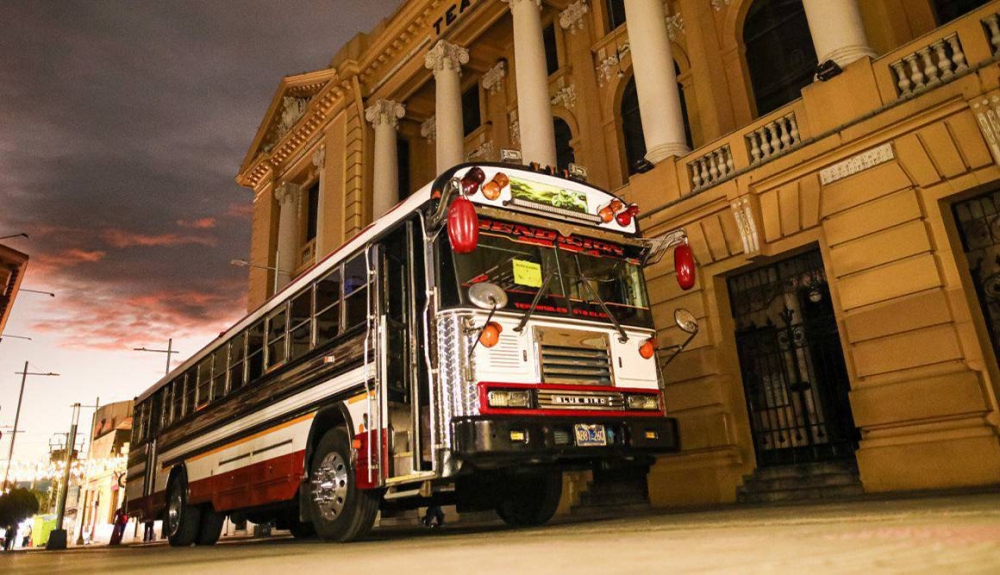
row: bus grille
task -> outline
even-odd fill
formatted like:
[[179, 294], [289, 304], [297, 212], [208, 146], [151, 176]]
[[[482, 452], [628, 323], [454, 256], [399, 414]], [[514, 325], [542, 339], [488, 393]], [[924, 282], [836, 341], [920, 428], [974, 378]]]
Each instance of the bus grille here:
[[554, 390], [538, 390], [537, 395], [538, 408], [544, 409], [598, 410], [613, 411], [624, 411], [624, 397], [622, 393], [612, 392], [597, 392]]
[[542, 343], [541, 349], [542, 378], [544, 383], [555, 383], [589, 385], [611, 385], [612, 381], [609, 354], [607, 349], [575, 348]]

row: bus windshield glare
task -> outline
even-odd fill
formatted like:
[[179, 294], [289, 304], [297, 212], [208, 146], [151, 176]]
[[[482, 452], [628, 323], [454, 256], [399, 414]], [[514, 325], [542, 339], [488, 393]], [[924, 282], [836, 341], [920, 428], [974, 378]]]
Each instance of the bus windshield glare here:
[[[534, 314], [560, 315], [602, 321], [611, 321], [601, 304], [602, 300], [616, 320], [623, 324], [646, 327], [653, 327], [641, 269], [637, 257], [629, 257], [629, 249], [617, 244], [587, 239], [568, 238], [551, 231], [487, 221], [480, 231], [480, 238], [476, 250], [467, 254], [451, 254], [460, 301], [446, 301], [445, 305], [468, 303], [467, 292], [469, 287], [480, 282], [492, 282], [504, 290], [508, 297], [507, 310], [527, 312], [540, 289], [548, 282], [535, 309]], [[530, 236], [516, 233], [527, 229], [534, 231]]]

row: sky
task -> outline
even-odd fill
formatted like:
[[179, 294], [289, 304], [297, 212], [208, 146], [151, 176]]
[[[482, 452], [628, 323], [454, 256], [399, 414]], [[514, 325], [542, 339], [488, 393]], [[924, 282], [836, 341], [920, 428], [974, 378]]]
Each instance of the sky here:
[[[59, 372], [59, 377], [28, 376], [14, 460], [47, 456], [52, 435], [69, 430], [73, 402], [90, 405], [134, 398], [164, 374], [166, 354], [132, 351], [137, 347], [165, 349], [168, 337], [174, 339], [175, 365], [199, 350], [246, 312], [247, 269], [230, 266], [230, 260], [249, 256], [251, 192], [235, 184], [235, 175], [282, 77], [326, 67], [340, 46], [391, 14], [400, 0], [332, 0], [98, 1], [2, 0], [0, 46], [0, 236], [25, 232], [31, 237], [3, 242], [31, 256], [22, 288], [53, 292], [57, 297], [21, 292], [4, 332], [33, 339], [4, 338], [0, 345], [0, 461], [6, 459], [24, 362], [28, 360], [31, 372]], [[89, 427], [93, 408], [83, 408], [80, 425]]]

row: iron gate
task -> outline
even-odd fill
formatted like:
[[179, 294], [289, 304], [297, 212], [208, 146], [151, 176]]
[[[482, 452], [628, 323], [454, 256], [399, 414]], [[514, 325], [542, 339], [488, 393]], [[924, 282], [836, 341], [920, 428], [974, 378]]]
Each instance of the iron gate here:
[[729, 278], [728, 284], [733, 316], [736, 323], [736, 343], [758, 466], [766, 466], [853, 458], [859, 437], [851, 414], [848, 395], [849, 381], [820, 251], [814, 250]]
[[997, 336], [1000, 331], [1000, 208], [1000, 192], [991, 192], [954, 205], [953, 210], [957, 223], [976, 293], [986, 324], [995, 356], [1000, 358], [1000, 341]]

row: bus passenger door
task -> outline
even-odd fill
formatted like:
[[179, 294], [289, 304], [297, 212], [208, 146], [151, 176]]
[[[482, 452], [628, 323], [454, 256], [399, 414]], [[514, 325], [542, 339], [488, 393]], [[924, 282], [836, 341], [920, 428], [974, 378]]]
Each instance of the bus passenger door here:
[[381, 242], [379, 253], [379, 299], [381, 342], [384, 348], [379, 354], [382, 359], [381, 373], [392, 466], [388, 477], [408, 476], [429, 468], [429, 454], [425, 454], [423, 447], [429, 445], [429, 427], [425, 421], [429, 415], [426, 385], [420, 385], [423, 364], [421, 343], [422, 333], [417, 323], [418, 306], [422, 306], [423, 296], [422, 260], [415, 261], [416, 254], [423, 254], [415, 245], [414, 224], [410, 221], [403, 224]]

